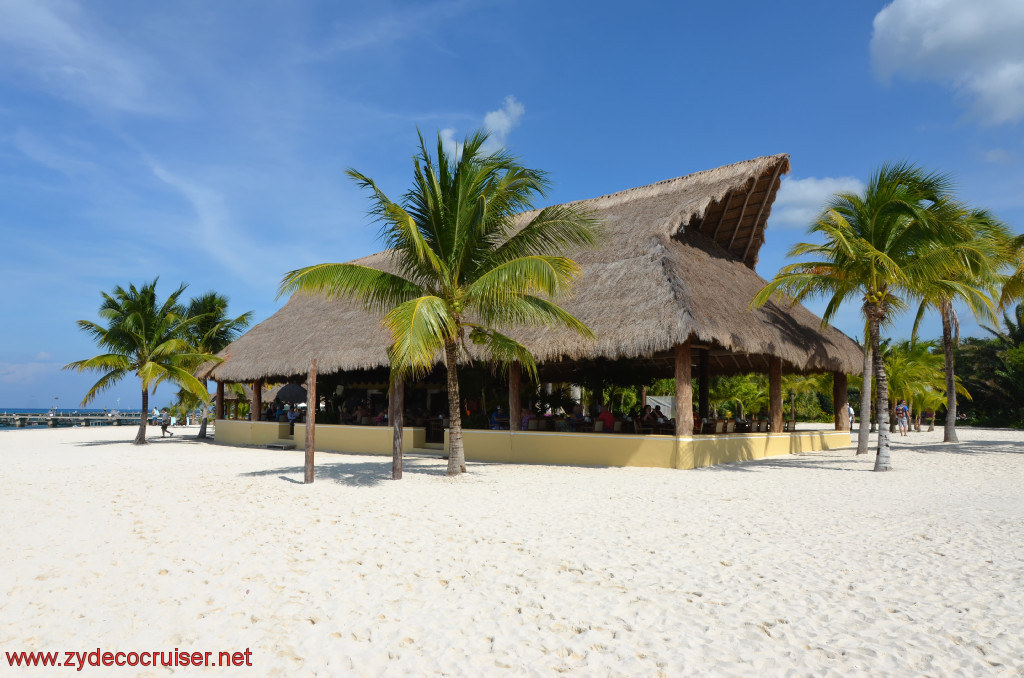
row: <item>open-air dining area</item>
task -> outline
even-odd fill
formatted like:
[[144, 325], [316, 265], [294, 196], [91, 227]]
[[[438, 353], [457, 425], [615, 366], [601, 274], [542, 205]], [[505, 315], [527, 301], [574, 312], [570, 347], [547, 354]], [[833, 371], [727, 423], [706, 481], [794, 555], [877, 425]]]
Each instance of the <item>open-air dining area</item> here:
[[[863, 370], [863, 353], [856, 343], [800, 305], [776, 298], [757, 308], [750, 303], [766, 282], [754, 271], [780, 178], [789, 168], [788, 155], [774, 155], [755, 159], [581, 202], [604, 225], [599, 245], [570, 253], [581, 269], [578, 288], [561, 306], [594, 331], [590, 338], [562, 329], [518, 327], [509, 334], [529, 349], [537, 362], [537, 375], [527, 375], [517, 362], [499, 366], [467, 340], [460, 363], [462, 443], [468, 460], [563, 464], [685, 468], [849, 445], [846, 376]], [[445, 368], [440, 363], [424, 378], [391, 386], [386, 349], [391, 340], [378, 317], [355, 301], [294, 293], [284, 307], [231, 344], [204, 376], [218, 381], [217, 442], [291, 447], [314, 425], [316, 450], [390, 455], [400, 430], [393, 424], [396, 410], [401, 413], [401, 444], [403, 451], [445, 455], [450, 435]], [[835, 422], [832, 430], [799, 430], [783, 415], [782, 374], [831, 374]], [[710, 404], [709, 383], [717, 375], [758, 374], [767, 376], [767, 411], [725, 416]], [[317, 414], [292, 423], [260, 420], [264, 385], [291, 383], [314, 387], [309, 402]], [[251, 420], [225, 420], [222, 397], [227, 382], [252, 386]], [[674, 383], [670, 412], [644, 408], [643, 387], [657, 378]], [[642, 395], [633, 407], [602, 401], [601, 393], [611, 386], [635, 387]], [[387, 251], [352, 262], [385, 270], [392, 264]], [[570, 396], [555, 404], [553, 394]]]

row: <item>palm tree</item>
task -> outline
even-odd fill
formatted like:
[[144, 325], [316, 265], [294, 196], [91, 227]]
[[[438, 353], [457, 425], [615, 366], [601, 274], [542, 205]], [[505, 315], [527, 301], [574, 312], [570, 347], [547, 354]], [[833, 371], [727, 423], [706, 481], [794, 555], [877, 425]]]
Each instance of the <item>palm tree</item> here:
[[[903, 340], [896, 342], [883, 341], [881, 348], [884, 357], [890, 389], [894, 400], [905, 400], [914, 405], [916, 413], [919, 405], [914, 403], [933, 403], [934, 399], [927, 394], [936, 393], [941, 395], [944, 391], [945, 378], [944, 359], [943, 355], [937, 352], [938, 343], [934, 341]], [[954, 391], [970, 399], [970, 395], [957, 378], [954, 383]], [[945, 398], [940, 398], [941, 402], [945, 402]]]
[[[994, 321], [996, 287], [1001, 280], [1000, 269], [1011, 261], [1009, 229], [984, 210], [967, 208], [951, 200], [941, 199], [928, 208], [937, 226], [937, 237], [932, 246], [950, 266], [921, 267], [922, 279], [916, 280], [917, 294], [921, 300], [914, 328], [914, 336], [926, 310], [933, 308], [939, 312], [942, 323], [942, 341], [945, 364], [945, 387], [947, 410], [944, 432], [944, 442], [959, 442], [955, 427], [957, 410], [954, 346], [959, 343], [959, 322], [954, 304], [956, 300], [964, 301], [978, 320]], [[1012, 291], [1012, 284], [1003, 289]]]
[[371, 213], [382, 225], [381, 236], [391, 255], [393, 273], [355, 264], [320, 264], [292, 271], [283, 278], [280, 294], [299, 291], [335, 298], [347, 297], [361, 300], [369, 309], [384, 314], [383, 324], [393, 335], [388, 351], [393, 380], [425, 376], [442, 355], [447, 374], [450, 421], [448, 475], [465, 473], [457, 370], [460, 354], [466, 355], [466, 336], [502, 365], [518, 361], [535, 380], [537, 368], [529, 351], [500, 330], [521, 325], [561, 325], [589, 337], [589, 328], [551, 301], [571, 289], [581, 269], [562, 253], [572, 247], [594, 244], [597, 235], [595, 220], [572, 206], [562, 205], [541, 209], [530, 222], [518, 229], [515, 215], [532, 208], [535, 197], [544, 195], [549, 181], [544, 173], [523, 167], [517, 158], [502, 150], [486, 155], [482, 150], [488, 135], [478, 132], [467, 138], [455, 156], [448, 154], [438, 134], [436, 161], [419, 134], [419, 150], [414, 159], [414, 183], [400, 204], [391, 201], [373, 180], [352, 169], [347, 172], [360, 186], [373, 192]]
[[208, 399], [208, 392], [191, 372], [197, 365], [215, 357], [197, 350], [187, 341], [187, 332], [195, 320], [186, 319], [178, 300], [187, 286], [183, 284], [161, 304], [156, 298], [156, 279], [138, 288], [130, 284], [128, 291], [117, 285], [111, 294], [104, 293], [99, 315], [107, 322], [106, 326], [87, 320], [79, 320], [77, 325], [95, 339], [99, 347], [109, 351], [95, 357], [70, 363], [64, 369], [99, 371], [105, 373], [83, 398], [82, 405], [86, 405], [99, 394], [133, 373], [141, 379], [142, 397], [140, 426], [134, 444], [145, 444], [149, 392], [165, 381], [175, 383], [198, 397]]
[[825, 382], [830, 381], [830, 375], [812, 375], [791, 374], [782, 376], [782, 392], [789, 395], [791, 407], [791, 420], [795, 422], [796, 418], [796, 398], [801, 395], [822, 392], [831, 392], [831, 385]]
[[[186, 317], [195, 320], [187, 327], [189, 341], [202, 354], [216, 354], [228, 346], [248, 327], [252, 317], [252, 312], [246, 312], [235, 318], [229, 318], [227, 312], [228, 298], [211, 290], [201, 296], [191, 299], [186, 309]], [[206, 438], [207, 434], [208, 413], [207, 401], [203, 399], [201, 425], [197, 438]], [[202, 381], [204, 388], [208, 385], [205, 377]]]
[[[730, 376], [720, 376], [713, 379], [709, 389], [710, 402], [717, 408], [729, 402], [736, 403], [738, 412], [737, 416], [745, 419], [745, 413], [759, 410], [765, 403], [767, 399], [767, 384], [762, 375], [739, 374]], [[673, 380], [664, 380], [670, 383], [674, 390], [674, 384]]]
[[865, 326], [865, 340], [861, 343], [864, 351], [864, 361], [863, 366], [860, 409], [861, 420], [859, 425], [857, 455], [867, 454], [868, 450], [871, 415], [873, 372], [873, 356], [870, 343], [867, 339], [869, 332]]
[[941, 265], [942, 261], [920, 256], [934, 239], [934, 223], [926, 212], [928, 206], [949, 193], [949, 179], [943, 175], [927, 173], [917, 167], [902, 163], [884, 165], [871, 176], [864, 194], [841, 193], [829, 200], [824, 211], [810, 228], [810, 233], [824, 237], [824, 243], [798, 243], [790, 249], [789, 256], [813, 255], [816, 260], [786, 265], [755, 297], [751, 306], [763, 305], [778, 291], [791, 295], [794, 303], [819, 296], [828, 299], [822, 323], [830, 322], [843, 302], [859, 300], [866, 319], [878, 393], [877, 417], [878, 431], [875, 471], [887, 471], [892, 469], [888, 425], [888, 389], [883, 356], [879, 350], [880, 332], [896, 313], [906, 308], [905, 300], [914, 280], [924, 278], [918, 269]]
[[1011, 239], [1009, 244], [1014, 270], [1005, 280], [1000, 301], [1000, 307], [1004, 309], [1009, 306], [1012, 302], [1024, 299], [1024, 233]]

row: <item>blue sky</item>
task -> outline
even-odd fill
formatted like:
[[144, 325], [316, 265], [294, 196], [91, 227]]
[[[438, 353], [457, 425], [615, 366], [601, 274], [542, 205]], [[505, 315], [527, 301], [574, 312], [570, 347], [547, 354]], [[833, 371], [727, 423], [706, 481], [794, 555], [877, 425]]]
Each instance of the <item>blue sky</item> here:
[[[789, 152], [793, 162], [774, 209], [758, 271], [771, 278], [828, 194], [861, 187], [871, 171], [884, 161], [905, 159], [955, 176], [961, 198], [992, 210], [1019, 232], [1024, 221], [1024, 3], [1019, 0], [950, 0], [734, 2], [515, 2], [174, 2], [0, 0], [0, 287], [5, 315], [0, 341], [0, 407], [75, 407], [96, 377], [62, 372], [60, 366], [97, 352], [74, 320], [95, 319], [101, 291], [159, 276], [164, 295], [185, 281], [194, 295], [213, 289], [229, 295], [234, 312], [252, 310], [259, 322], [281, 307], [274, 294], [282, 273], [307, 264], [351, 259], [378, 250], [364, 197], [343, 173], [357, 167], [396, 197], [408, 187], [416, 127], [457, 139], [484, 125], [530, 166], [548, 170], [554, 182], [550, 203], [586, 198], [767, 154]], [[138, 403], [138, 383], [128, 380], [96, 401], [98, 408]], [[853, 336], [861, 331], [855, 307], [843, 311], [835, 324]], [[159, 405], [170, 400], [173, 389], [165, 385], [155, 396]], [[892, 329], [895, 335], [909, 335], [908, 318]], [[966, 334], [979, 331], [964, 317]], [[924, 332], [938, 335], [934, 319]]]

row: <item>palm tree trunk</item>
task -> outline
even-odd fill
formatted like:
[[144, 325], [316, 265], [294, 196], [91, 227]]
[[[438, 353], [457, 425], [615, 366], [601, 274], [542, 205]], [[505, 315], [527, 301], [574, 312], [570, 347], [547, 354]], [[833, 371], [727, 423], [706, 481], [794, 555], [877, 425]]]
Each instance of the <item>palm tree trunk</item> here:
[[860, 419], [858, 439], [857, 455], [867, 454], [869, 445], [872, 396], [871, 392], [872, 384], [872, 352], [870, 342], [866, 342], [864, 362], [864, 368], [861, 392], [860, 413]]
[[950, 302], [944, 300], [941, 307], [943, 346], [945, 361], [945, 371], [947, 406], [947, 412], [944, 430], [944, 442], [959, 442], [955, 427], [957, 412], [957, 403], [956, 399], [953, 345], [950, 312]]
[[146, 438], [146, 430], [148, 419], [148, 389], [143, 388], [142, 393], [141, 416], [139, 430], [132, 444], [139, 445], [143, 445], [147, 443]]
[[462, 436], [459, 386], [457, 375], [457, 345], [454, 341], [445, 345], [445, 354], [450, 418], [449, 441], [449, 455], [446, 475], [453, 476], [466, 472], [465, 460]]
[[[208, 407], [205, 402], [202, 403], [202, 413], [200, 429], [196, 438], [203, 439], [207, 438]], [[204, 387], [208, 392], [207, 380], [203, 378], [202, 382]]]
[[392, 383], [389, 399], [390, 421], [393, 428], [393, 444], [392, 477], [396, 481], [402, 478], [403, 468], [403, 427], [404, 405], [404, 381], [400, 378]]
[[879, 319], [876, 315], [872, 315], [869, 320], [875, 375], [877, 381], [878, 399], [877, 413], [878, 423], [877, 442], [878, 444], [874, 471], [887, 471], [892, 470], [888, 424], [888, 387], [883, 356], [879, 346]]

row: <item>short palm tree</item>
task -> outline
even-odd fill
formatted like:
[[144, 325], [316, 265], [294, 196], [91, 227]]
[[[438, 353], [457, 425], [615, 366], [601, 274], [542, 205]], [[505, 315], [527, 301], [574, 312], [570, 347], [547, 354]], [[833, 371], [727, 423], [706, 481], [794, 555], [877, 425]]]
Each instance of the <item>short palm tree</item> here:
[[563, 254], [567, 249], [595, 243], [597, 226], [592, 218], [569, 204], [542, 209], [519, 229], [515, 215], [532, 208], [535, 197], [544, 195], [549, 182], [543, 172], [525, 168], [506, 151], [483, 152], [487, 135], [479, 131], [468, 138], [454, 156], [446, 151], [439, 134], [435, 161], [420, 134], [419, 151], [414, 159], [414, 183], [400, 204], [391, 201], [369, 177], [350, 169], [348, 173], [360, 186], [372, 191], [372, 213], [382, 225], [382, 237], [391, 255], [392, 272], [354, 264], [322, 264], [291, 271], [282, 280], [281, 293], [300, 291], [335, 298], [356, 298], [381, 315], [393, 338], [388, 350], [393, 380], [426, 375], [442, 357], [447, 373], [450, 423], [448, 475], [465, 473], [457, 372], [460, 357], [466, 356], [466, 335], [492, 358], [505, 365], [517, 360], [535, 378], [537, 368], [529, 351], [503, 331], [522, 325], [560, 325], [589, 336], [590, 329], [552, 301], [572, 289], [580, 268]]
[[1024, 299], [1024, 233], [1013, 238], [1010, 242], [1010, 255], [1014, 269], [1004, 282], [1000, 302], [1000, 308], [1007, 308], [1011, 303]]
[[[765, 379], [760, 375], [741, 374], [743, 375], [720, 376], [713, 379], [709, 389], [710, 401], [716, 408], [730, 402], [736, 404], [738, 417], [745, 418], [745, 413], [758, 411], [767, 402], [767, 384]], [[671, 380], [664, 380], [670, 382], [670, 386], [675, 387]]]
[[782, 376], [782, 392], [789, 395], [791, 408], [790, 417], [792, 421], [796, 421], [796, 400], [798, 396], [822, 392], [831, 393], [830, 375], [819, 374], [815, 375], [790, 374]]
[[145, 444], [149, 392], [165, 381], [175, 383], [200, 398], [209, 399], [205, 387], [191, 372], [200, 364], [215, 357], [198, 351], [187, 341], [187, 333], [194, 320], [187, 320], [178, 301], [187, 286], [183, 284], [162, 303], [158, 303], [155, 280], [138, 288], [131, 284], [127, 291], [118, 285], [110, 295], [104, 293], [99, 315], [108, 324], [104, 325], [81, 319], [77, 325], [95, 339], [99, 347], [108, 351], [91, 358], [70, 363], [64, 369], [97, 371], [104, 373], [83, 398], [83, 406], [128, 375], [134, 374], [141, 380], [142, 396], [140, 426], [134, 444]]
[[905, 299], [921, 267], [938, 266], [941, 262], [920, 257], [934, 239], [934, 225], [926, 211], [929, 205], [949, 193], [949, 180], [945, 175], [927, 173], [918, 167], [902, 163], [884, 165], [871, 176], [864, 194], [841, 193], [829, 200], [824, 211], [810, 228], [810, 233], [822, 236], [824, 243], [798, 243], [790, 249], [789, 256], [811, 255], [815, 260], [787, 265], [755, 296], [752, 305], [762, 305], [778, 291], [790, 294], [794, 303], [810, 298], [821, 297], [828, 299], [822, 323], [830, 321], [844, 302], [858, 299], [866, 319], [878, 394], [878, 443], [875, 471], [892, 469], [888, 425], [888, 388], [883, 357], [879, 351], [880, 331], [906, 304]]
[[928, 209], [935, 222], [937, 236], [930, 249], [939, 254], [934, 259], [949, 265], [922, 267], [918, 269], [920, 276], [915, 282], [916, 294], [921, 300], [914, 328], [914, 335], [925, 312], [933, 308], [939, 312], [942, 323], [942, 341], [945, 364], [945, 386], [947, 413], [944, 431], [944, 442], [959, 442], [955, 427], [957, 411], [954, 347], [959, 341], [959, 323], [954, 302], [963, 301], [977, 319], [993, 322], [998, 285], [1002, 280], [1001, 269], [1011, 261], [1009, 229], [985, 210], [971, 209], [948, 199], [939, 199]]
[[[229, 301], [225, 295], [211, 291], [191, 299], [185, 311], [186, 317], [194, 320], [187, 327], [187, 332], [190, 343], [202, 354], [215, 354], [227, 347], [249, 326], [252, 316], [251, 311], [234, 318], [228, 317], [227, 309]], [[206, 438], [209, 412], [205, 401], [201, 401], [202, 409], [201, 425], [197, 438]], [[207, 382], [205, 378], [201, 381], [206, 389]]]
[[[944, 356], [937, 352], [938, 342], [932, 341], [903, 340], [895, 342], [883, 342], [881, 348], [885, 362], [890, 389], [894, 400], [905, 400], [916, 408], [915, 402], [922, 401], [932, 403], [934, 399], [926, 394], [933, 393], [944, 393]], [[970, 395], [957, 378], [954, 382], [954, 391], [970, 399]]]

